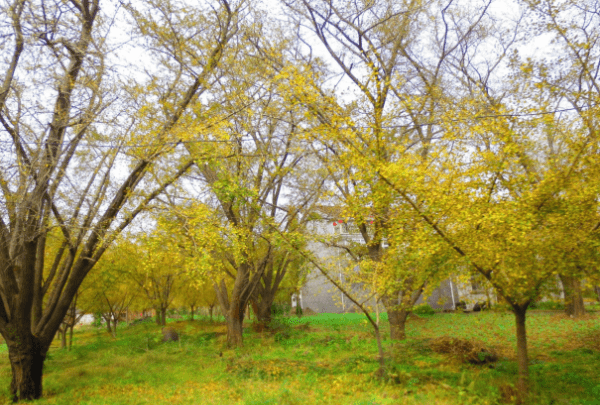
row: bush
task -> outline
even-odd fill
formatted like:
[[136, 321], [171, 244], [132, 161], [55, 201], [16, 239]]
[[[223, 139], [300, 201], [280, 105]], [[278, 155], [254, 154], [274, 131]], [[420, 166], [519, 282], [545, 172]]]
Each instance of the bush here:
[[414, 314], [428, 316], [434, 315], [435, 313], [434, 309], [428, 304], [421, 304], [414, 307], [413, 306], [412, 313]]
[[97, 327], [101, 327], [102, 325], [102, 313], [95, 313], [94, 316], [94, 321], [92, 322], [92, 326]]
[[290, 316], [291, 307], [289, 303], [273, 303], [271, 309], [271, 313], [272, 317]]

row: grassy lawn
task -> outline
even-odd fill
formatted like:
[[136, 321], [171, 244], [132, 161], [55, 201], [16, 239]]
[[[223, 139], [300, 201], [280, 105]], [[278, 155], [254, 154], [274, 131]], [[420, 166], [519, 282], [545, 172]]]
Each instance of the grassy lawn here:
[[[277, 332], [258, 334], [247, 328], [244, 333], [245, 347], [234, 350], [225, 347], [225, 325], [203, 321], [173, 321], [168, 324], [181, 332], [181, 342], [160, 343], [160, 328], [150, 322], [120, 328], [116, 340], [101, 329], [84, 327], [76, 331], [73, 349], [69, 351], [52, 348], [46, 364], [42, 404], [354, 404], [486, 404], [509, 403], [516, 377], [514, 319], [511, 313], [486, 312], [466, 314], [436, 314], [429, 317], [411, 318], [407, 327], [408, 340], [395, 344], [386, 339], [384, 343], [392, 380], [382, 382], [373, 376], [377, 368], [375, 339], [361, 314], [324, 314], [282, 320]], [[566, 318], [559, 312], [530, 311], [528, 318], [532, 404], [600, 404], [600, 317], [597, 313], [576, 321]], [[448, 355], [434, 353], [429, 347], [429, 340], [441, 336], [476, 339], [496, 349], [501, 358], [492, 367], [464, 364]], [[0, 348], [0, 402], [8, 402], [10, 370], [6, 348], [3, 344]]]

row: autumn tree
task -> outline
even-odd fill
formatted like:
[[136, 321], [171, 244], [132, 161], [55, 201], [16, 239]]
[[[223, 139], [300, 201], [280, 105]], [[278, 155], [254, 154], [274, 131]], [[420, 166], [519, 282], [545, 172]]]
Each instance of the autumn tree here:
[[[121, 8], [101, 7], [100, 0], [45, 1], [36, 3], [25, 0], [1, 1], [2, 47], [0, 85], [0, 135], [2, 146], [0, 169], [0, 298], [0, 332], [7, 343], [12, 371], [10, 391], [16, 401], [41, 398], [43, 364], [51, 342], [67, 313], [82, 282], [115, 238], [143, 211], [144, 207], [188, 169], [193, 162], [171, 159], [176, 163], [161, 169], [153, 165], [158, 157], [172, 153], [179, 138], [176, 125], [188, 109], [211, 84], [237, 30], [242, 3], [224, 0], [185, 6], [176, 2], [136, 2], [137, 11], [130, 8], [138, 28], [130, 45], [146, 54], [147, 64], [165, 67], [151, 72], [151, 80], [128, 78], [121, 67], [128, 57], [118, 59], [113, 17], [120, 19]], [[51, 227], [60, 229], [63, 240], [54, 257], [45, 258], [46, 236]], [[169, 32], [174, 29], [187, 38], [184, 42]], [[157, 174], [153, 177], [146, 176], [151, 168]]]
[[[313, 36], [319, 40], [333, 67], [321, 67], [317, 61], [313, 63], [313, 76], [297, 74], [290, 84], [290, 102], [303, 103], [314, 120], [314, 128], [308, 134], [320, 162], [327, 169], [335, 197], [332, 202], [342, 210], [340, 219], [349, 219], [360, 234], [367, 249], [365, 256], [380, 275], [387, 272], [388, 287], [375, 286], [388, 313], [392, 339], [403, 339], [406, 317], [410, 309], [420, 296], [428, 280], [414, 267], [410, 273], [389, 267], [385, 249], [392, 242], [403, 243], [390, 232], [401, 229], [392, 223], [405, 202], [399, 200], [394, 192], [376, 173], [374, 166], [365, 162], [372, 160], [391, 163], [397, 161], [401, 155], [412, 155], [416, 164], [427, 166], [436, 160], [430, 153], [433, 142], [440, 134], [440, 128], [426, 123], [437, 120], [443, 112], [443, 106], [452, 103], [445, 88], [451, 79], [451, 56], [462, 46], [468, 33], [476, 29], [485, 15], [489, 2], [484, 2], [480, 8], [471, 10], [473, 17], [465, 22], [458, 23], [452, 19], [455, 7], [452, 2], [384, 1], [350, 3], [339, 1], [304, 0], [296, 2], [284, 2], [305, 43]], [[346, 246], [338, 246], [356, 260], [362, 260], [359, 246]], [[328, 246], [336, 246], [336, 241], [327, 241]], [[394, 273], [400, 278], [394, 280], [388, 275]], [[420, 181], [427, 181], [427, 176], [421, 176]]]
[[136, 268], [138, 261], [138, 253], [127, 240], [118, 240], [103, 256], [99, 261], [94, 272], [87, 278], [81, 286], [86, 288], [86, 297], [81, 301], [90, 312], [101, 315], [106, 323], [107, 332], [116, 337], [118, 321], [124, 317], [140, 293], [139, 286], [132, 282], [128, 275]]
[[[572, 261], [573, 255], [595, 231], [598, 223], [597, 204], [598, 187], [589, 180], [596, 175], [598, 168], [595, 157], [597, 145], [596, 135], [580, 124], [585, 116], [561, 115], [549, 92], [531, 77], [536, 70], [531, 61], [520, 57], [515, 38], [520, 38], [518, 21], [510, 27], [514, 35], [486, 36], [492, 32], [500, 32], [499, 28], [474, 32], [466, 37], [465, 44], [453, 58], [456, 76], [464, 85], [462, 93], [457, 93], [455, 105], [440, 118], [439, 125], [443, 135], [433, 146], [431, 153], [437, 156], [435, 170], [417, 164], [407, 157], [391, 164], [385, 163], [377, 168], [378, 174], [412, 209], [414, 213], [473, 269], [486, 278], [496, 291], [513, 309], [516, 323], [519, 398], [522, 402], [527, 395], [528, 367], [526, 316], [529, 305], [538, 297], [540, 289], [548, 278], [557, 274], [576, 275], [579, 271]], [[483, 58], [476, 50], [487, 42], [490, 50]], [[502, 82], [499, 78], [504, 68], [511, 71], [510, 80]], [[416, 181], [424, 176], [428, 177], [426, 184]]]

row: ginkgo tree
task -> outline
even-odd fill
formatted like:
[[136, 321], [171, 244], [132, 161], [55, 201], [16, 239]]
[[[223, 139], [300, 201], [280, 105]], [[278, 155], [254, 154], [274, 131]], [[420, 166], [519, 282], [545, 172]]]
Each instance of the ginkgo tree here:
[[[355, 261], [369, 259], [371, 268], [377, 268], [373, 286], [387, 310], [392, 339], [403, 339], [407, 314], [417, 300], [435, 272], [436, 266], [418, 266], [402, 270], [387, 259], [386, 245], [397, 255], [400, 248], [389, 243], [406, 244], [397, 238], [410, 235], [392, 223], [407, 204], [377, 175], [376, 166], [369, 161], [393, 163], [403, 155], [411, 155], [416, 164], [429, 165], [434, 161], [429, 152], [441, 129], [426, 123], [437, 120], [452, 100], [445, 88], [451, 80], [451, 57], [464, 43], [468, 33], [477, 30], [490, 4], [484, 1], [480, 7], [470, 9], [470, 19], [453, 18], [463, 9], [451, 1], [426, 3], [418, 0], [359, 2], [304, 0], [295, 2], [284, 2], [305, 43], [315, 36], [320, 42], [331, 63], [323, 67], [319, 59], [313, 60], [307, 72], [281, 66], [282, 74], [291, 76], [286, 83], [290, 102], [303, 105], [311, 118], [313, 127], [306, 134], [321, 165], [328, 171], [333, 197], [329, 200], [342, 211], [340, 216], [351, 219], [367, 249], [361, 257], [361, 246], [336, 246], [351, 255]], [[432, 258], [439, 253], [434, 249], [421, 253]], [[325, 244], [335, 247], [337, 242], [330, 240]], [[385, 288], [380, 280], [388, 280]]]
[[[193, 162], [178, 160], [174, 145], [180, 140], [177, 130], [179, 120], [206, 89], [210, 87], [239, 30], [244, 1], [217, 0], [184, 5], [178, 2], [140, 1], [128, 6], [135, 30], [122, 17], [123, 7], [110, 7], [102, 0], [79, 0], [34, 2], [27, 0], [0, 1], [3, 50], [0, 57], [0, 137], [3, 146], [0, 162], [0, 332], [7, 343], [12, 372], [10, 392], [16, 401], [41, 398], [43, 366], [50, 345], [82, 282], [115, 238], [144, 210], [145, 206], [190, 168]], [[60, 230], [63, 240], [53, 258], [45, 258], [46, 235], [53, 226]], [[123, 47], [115, 23], [118, 19], [131, 34], [130, 53], [117, 54]], [[147, 175], [159, 156], [170, 153], [177, 164], [154, 169], [158, 176], [151, 178]], [[142, 65], [128, 56], [137, 53], [146, 55], [146, 65], [161, 67], [147, 70], [151, 77], [129, 74], [134, 71], [145, 72]], [[185, 42], [171, 34], [173, 30], [186, 37]]]

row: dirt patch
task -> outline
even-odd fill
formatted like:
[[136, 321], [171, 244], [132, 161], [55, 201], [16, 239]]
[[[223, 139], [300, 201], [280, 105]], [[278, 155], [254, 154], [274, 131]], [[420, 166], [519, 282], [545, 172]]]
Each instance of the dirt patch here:
[[598, 314], [594, 313], [586, 313], [580, 317], [574, 318], [565, 314], [566, 313], [562, 312], [560, 313], [550, 317], [551, 322], [552, 321], [561, 321], [565, 320], [580, 321], [586, 321], [595, 320], [598, 318]]
[[585, 347], [590, 349], [596, 351], [600, 352], [600, 330], [596, 330], [583, 337], [583, 343]]
[[311, 309], [307, 307], [302, 309], [302, 314], [303, 316], [307, 316], [316, 315], [317, 313]]
[[430, 342], [430, 346], [433, 351], [437, 353], [449, 354], [463, 362], [467, 362], [473, 364], [484, 364], [494, 362], [498, 360], [498, 354], [495, 349], [489, 347], [478, 341], [460, 339], [446, 336], [434, 339]]

